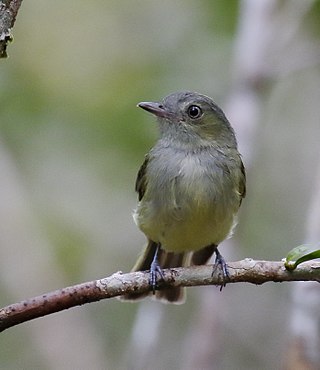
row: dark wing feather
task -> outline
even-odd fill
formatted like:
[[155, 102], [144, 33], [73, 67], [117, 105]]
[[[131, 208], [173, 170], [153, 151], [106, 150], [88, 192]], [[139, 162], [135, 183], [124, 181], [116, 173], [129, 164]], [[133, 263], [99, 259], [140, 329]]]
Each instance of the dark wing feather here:
[[148, 154], [147, 156], [146, 154], [144, 162], [140, 168], [138, 173], [137, 176], [135, 187], [136, 192], [138, 193], [138, 198], [140, 202], [143, 197], [146, 189], [147, 184], [146, 171], [146, 170], [149, 160]]
[[243, 163], [240, 157], [240, 163], [241, 161], [240, 167], [240, 171], [241, 169], [242, 176], [240, 180], [239, 187], [239, 192], [241, 196], [241, 198], [240, 205], [243, 197], [244, 198], [246, 195], [246, 177], [245, 168]]

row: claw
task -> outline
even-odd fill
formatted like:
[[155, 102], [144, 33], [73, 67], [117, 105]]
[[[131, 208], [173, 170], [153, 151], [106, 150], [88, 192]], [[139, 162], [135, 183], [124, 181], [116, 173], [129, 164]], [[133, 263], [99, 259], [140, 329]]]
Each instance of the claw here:
[[153, 294], [155, 294], [155, 291], [158, 285], [157, 282], [157, 273], [160, 275], [161, 279], [164, 279], [164, 275], [157, 258], [160, 247], [161, 246], [158, 246], [151, 264], [150, 268], [150, 272], [149, 285], [151, 286]]
[[230, 275], [225, 260], [218, 250], [216, 247], [215, 251], [216, 255], [215, 264], [213, 269], [212, 276], [216, 271], [219, 265], [222, 275], [222, 282], [220, 287], [220, 291], [222, 291], [223, 287], [225, 287], [227, 282], [230, 278]]

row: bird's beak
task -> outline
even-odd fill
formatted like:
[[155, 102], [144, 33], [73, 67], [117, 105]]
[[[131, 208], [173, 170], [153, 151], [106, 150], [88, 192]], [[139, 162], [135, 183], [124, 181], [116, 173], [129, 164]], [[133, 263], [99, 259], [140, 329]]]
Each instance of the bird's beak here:
[[139, 102], [137, 106], [153, 114], [158, 117], [163, 118], [169, 119], [172, 118], [173, 114], [164, 108], [162, 104], [155, 102]]

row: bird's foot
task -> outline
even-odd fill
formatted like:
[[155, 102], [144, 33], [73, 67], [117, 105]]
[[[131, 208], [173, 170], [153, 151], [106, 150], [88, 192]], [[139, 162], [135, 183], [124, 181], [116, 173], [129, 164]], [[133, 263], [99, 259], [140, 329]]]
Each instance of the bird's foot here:
[[156, 290], [158, 286], [157, 282], [158, 282], [157, 274], [159, 274], [162, 280], [163, 278], [164, 280], [164, 275], [157, 258], [159, 247], [158, 247], [152, 262], [150, 267], [150, 271], [149, 284], [151, 286], [153, 294], [155, 294], [155, 290]]
[[229, 281], [230, 276], [225, 259], [223, 257], [218, 250], [217, 248], [215, 251], [216, 255], [215, 264], [213, 269], [212, 276], [216, 271], [218, 267], [220, 267], [222, 275], [222, 282], [220, 288], [220, 292], [226, 285], [228, 279]]

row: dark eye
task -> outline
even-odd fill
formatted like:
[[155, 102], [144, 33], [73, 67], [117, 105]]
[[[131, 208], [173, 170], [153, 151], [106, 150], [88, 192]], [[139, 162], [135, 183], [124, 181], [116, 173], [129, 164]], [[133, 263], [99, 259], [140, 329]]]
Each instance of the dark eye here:
[[196, 105], [191, 105], [188, 109], [187, 114], [188, 112], [189, 117], [193, 119], [199, 118], [202, 114], [202, 111], [200, 107]]

